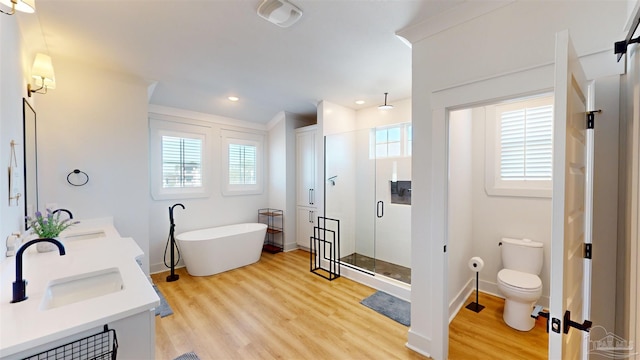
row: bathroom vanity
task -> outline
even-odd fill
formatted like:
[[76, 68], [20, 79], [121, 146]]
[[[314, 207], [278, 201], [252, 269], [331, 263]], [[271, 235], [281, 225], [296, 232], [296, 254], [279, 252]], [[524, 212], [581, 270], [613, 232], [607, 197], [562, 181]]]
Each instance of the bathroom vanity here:
[[118, 359], [153, 359], [155, 355], [155, 309], [159, 304], [159, 298], [136, 260], [144, 254], [133, 239], [121, 237], [107, 218], [100, 220], [87, 220], [63, 232], [60, 237], [67, 254], [61, 257], [57, 251], [38, 253], [33, 245], [23, 253], [23, 276], [28, 282], [26, 289], [27, 300], [12, 304], [12, 285], [16, 276], [16, 256], [5, 259], [0, 267], [0, 359], [22, 359], [105, 331], [105, 326], [117, 337]]

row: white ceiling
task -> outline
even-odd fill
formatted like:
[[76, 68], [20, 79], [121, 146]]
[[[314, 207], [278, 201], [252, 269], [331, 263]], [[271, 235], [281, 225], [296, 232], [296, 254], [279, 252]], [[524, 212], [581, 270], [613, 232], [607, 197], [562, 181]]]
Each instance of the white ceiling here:
[[[149, 103], [267, 124], [279, 111], [315, 116], [317, 102], [324, 100], [354, 109], [379, 105], [384, 101], [384, 92], [389, 92], [389, 103], [411, 97], [411, 48], [394, 34], [411, 24], [430, 18], [460, 3], [456, 0], [291, 0], [304, 11], [299, 22], [288, 28], [280, 28], [255, 14], [260, 0], [37, 0], [35, 17], [55, 67], [56, 60], [71, 58], [135, 76], [156, 84]], [[239, 96], [240, 101], [234, 103], [226, 99], [231, 95]], [[366, 100], [365, 105], [356, 105], [355, 100]]]

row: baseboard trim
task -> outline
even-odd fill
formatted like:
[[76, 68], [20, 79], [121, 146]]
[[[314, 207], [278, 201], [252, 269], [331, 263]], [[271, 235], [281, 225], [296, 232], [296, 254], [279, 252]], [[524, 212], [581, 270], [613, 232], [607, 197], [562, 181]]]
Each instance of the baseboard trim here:
[[[150, 267], [150, 274], [155, 274], [170, 271], [170, 268], [168, 268], [163, 264], [165, 263], [155, 263], [157, 264], [152, 264]], [[181, 262], [180, 261], [176, 267], [175, 266], [176, 269], [185, 267], [185, 265]]]
[[428, 350], [431, 346], [431, 339], [421, 334], [415, 332], [411, 329], [409, 329], [408, 336], [408, 340], [405, 346], [413, 351], [428, 357], [431, 358], [431, 355]]
[[465, 303], [475, 288], [472, 286], [473, 278], [470, 278], [468, 282], [464, 285], [458, 293], [450, 303], [449, 306], [449, 324], [452, 321], [460, 310], [465, 304]]

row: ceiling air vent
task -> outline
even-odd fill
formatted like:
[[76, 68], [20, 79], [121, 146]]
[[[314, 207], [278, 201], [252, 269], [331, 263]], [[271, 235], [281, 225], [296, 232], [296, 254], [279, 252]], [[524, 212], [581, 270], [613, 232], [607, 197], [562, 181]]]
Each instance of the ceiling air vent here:
[[286, 0], [264, 0], [258, 8], [257, 12], [259, 16], [281, 27], [288, 27], [292, 25], [300, 19], [302, 15], [302, 10]]

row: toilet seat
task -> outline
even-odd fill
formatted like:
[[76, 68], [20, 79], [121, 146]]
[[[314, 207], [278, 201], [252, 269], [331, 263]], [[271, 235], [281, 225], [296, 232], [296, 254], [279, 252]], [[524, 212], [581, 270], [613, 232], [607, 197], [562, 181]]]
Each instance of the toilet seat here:
[[542, 284], [541, 279], [536, 275], [518, 271], [509, 269], [503, 269], [498, 272], [497, 278], [500, 283], [505, 286], [511, 288], [521, 291], [536, 291], [542, 288]]

